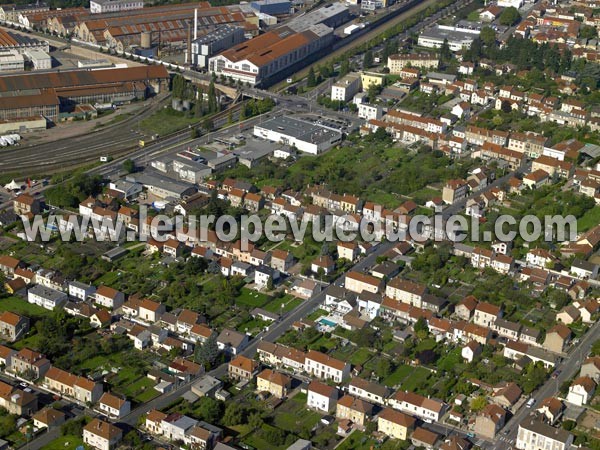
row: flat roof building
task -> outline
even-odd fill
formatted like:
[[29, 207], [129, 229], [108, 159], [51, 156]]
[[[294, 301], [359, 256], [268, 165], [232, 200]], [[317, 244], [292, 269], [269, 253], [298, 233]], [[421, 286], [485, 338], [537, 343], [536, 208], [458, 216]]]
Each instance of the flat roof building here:
[[440, 48], [443, 44], [446, 39], [451, 51], [457, 51], [470, 47], [474, 39], [479, 36], [480, 31], [477, 29], [470, 29], [439, 25], [438, 25], [425, 31], [424, 31], [419, 35], [418, 42], [419, 46], [430, 48]]
[[327, 150], [342, 141], [342, 133], [335, 129], [303, 120], [287, 116], [278, 116], [260, 124], [254, 126], [254, 136], [276, 142], [295, 147], [300, 151], [311, 154], [317, 155]]

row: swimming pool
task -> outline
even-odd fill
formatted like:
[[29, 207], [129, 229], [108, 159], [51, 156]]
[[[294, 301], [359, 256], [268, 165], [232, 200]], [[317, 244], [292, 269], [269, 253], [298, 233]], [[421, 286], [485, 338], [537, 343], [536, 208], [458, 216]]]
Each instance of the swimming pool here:
[[332, 321], [325, 318], [321, 318], [319, 321], [319, 323], [320, 323], [327, 326], [331, 327], [335, 327], [338, 325], [337, 323]]

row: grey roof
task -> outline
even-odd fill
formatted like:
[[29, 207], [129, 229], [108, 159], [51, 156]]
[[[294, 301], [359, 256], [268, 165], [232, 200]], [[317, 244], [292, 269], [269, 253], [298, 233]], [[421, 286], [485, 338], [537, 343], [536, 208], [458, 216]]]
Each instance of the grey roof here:
[[66, 294], [64, 292], [60, 291], [40, 285], [36, 285], [32, 287], [27, 291], [45, 299], [55, 301], [59, 301], [64, 298], [65, 298]]
[[598, 265], [591, 263], [591, 262], [578, 259], [575, 259], [572, 264], [572, 267], [576, 267], [586, 271], [593, 272], [597, 269]]
[[503, 319], [501, 318], [497, 318], [494, 325], [496, 327], [518, 332], [521, 328], [521, 324]]
[[261, 128], [287, 135], [304, 142], [309, 142], [315, 144], [327, 142], [342, 135], [341, 132], [325, 126], [307, 121], [287, 116], [277, 116], [255, 126]]
[[520, 427], [535, 433], [560, 442], [564, 443], [568, 442], [572, 435], [567, 431], [563, 429], [555, 428], [539, 420], [535, 419], [531, 419], [525, 421], [520, 424]]
[[218, 379], [209, 375], [207, 375], [202, 378], [193, 384], [194, 389], [200, 392], [206, 393], [211, 391], [216, 388], [221, 386], [223, 383]]
[[199, 45], [203, 45], [210, 44], [214, 42], [222, 39], [233, 33], [238, 29], [241, 29], [241, 27], [230, 24], [225, 24], [212, 30], [208, 33], [192, 41], [194, 43]]
[[230, 329], [224, 329], [219, 335], [217, 339], [218, 342], [223, 344], [232, 346], [233, 347], [237, 347], [241, 345], [243, 341], [247, 338], [247, 335]]
[[86, 290], [91, 289], [95, 290], [96, 289], [94, 286], [80, 282], [76, 280], [69, 282], [69, 286], [73, 286], [80, 289]]

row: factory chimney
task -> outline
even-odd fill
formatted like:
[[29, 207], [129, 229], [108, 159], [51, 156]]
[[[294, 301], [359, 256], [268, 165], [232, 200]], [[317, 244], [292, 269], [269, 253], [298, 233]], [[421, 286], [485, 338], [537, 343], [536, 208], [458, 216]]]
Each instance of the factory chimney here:
[[197, 38], [198, 20], [198, 10], [199, 9], [195, 8], [194, 13], [194, 40], [198, 39]]

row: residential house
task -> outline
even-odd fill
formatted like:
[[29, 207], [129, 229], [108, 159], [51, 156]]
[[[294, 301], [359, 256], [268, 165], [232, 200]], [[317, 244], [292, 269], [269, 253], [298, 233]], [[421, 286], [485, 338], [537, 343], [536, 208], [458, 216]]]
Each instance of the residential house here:
[[0, 407], [5, 409], [10, 414], [21, 416], [25, 415], [30, 416], [36, 412], [38, 408], [37, 398], [35, 394], [28, 392], [22, 390], [4, 382], [0, 380]]
[[361, 399], [348, 395], [346, 395], [338, 401], [336, 409], [336, 419], [341, 420], [346, 419], [361, 427], [365, 425], [367, 420], [373, 415], [373, 405]]
[[268, 369], [264, 369], [257, 377], [257, 390], [260, 392], [267, 392], [278, 398], [282, 398], [286, 396], [291, 387], [291, 378], [285, 374]]
[[68, 295], [64, 292], [38, 284], [28, 289], [27, 295], [29, 303], [37, 305], [49, 310], [53, 310], [64, 305], [68, 299]]
[[219, 350], [229, 353], [234, 356], [246, 348], [249, 342], [249, 338], [248, 335], [229, 329], [223, 329], [217, 338], [217, 343]]
[[241, 355], [239, 355], [229, 362], [228, 367], [228, 374], [229, 378], [233, 379], [242, 380], [249, 380], [253, 379], [257, 372], [259, 365], [259, 363], [254, 360]]
[[479, 436], [489, 439], [494, 439], [499, 431], [504, 426], [506, 419], [506, 413], [504, 409], [495, 404], [488, 404], [477, 416], [475, 422], [475, 433]]
[[493, 387], [493, 392], [491, 397], [491, 401], [496, 404], [504, 408], [508, 409], [514, 406], [522, 395], [522, 391], [516, 383], [512, 382], [501, 382], [501, 383]]
[[391, 392], [386, 386], [357, 377], [353, 377], [348, 386], [348, 393], [355, 397], [361, 398], [375, 404], [382, 406], [384, 405], [387, 398]]
[[9, 311], [0, 312], [0, 337], [6, 341], [13, 342], [25, 336], [29, 330], [30, 324], [29, 318], [19, 315]]
[[399, 391], [388, 400], [388, 405], [392, 406], [393, 408], [419, 418], [425, 421], [431, 421], [436, 422], [440, 420], [446, 408], [445, 404], [439, 401], [430, 398], [424, 397], [418, 394], [406, 391]]
[[349, 377], [351, 367], [348, 362], [342, 361], [320, 352], [311, 349], [306, 355], [304, 369], [309, 374], [324, 379], [329, 379], [339, 383]]
[[32, 417], [34, 426], [37, 430], [45, 428], [49, 429], [57, 427], [61, 425], [65, 422], [65, 414], [51, 407], [47, 407], [35, 413]]
[[562, 324], [556, 324], [552, 329], [547, 332], [543, 345], [545, 349], [555, 353], [562, 353], [567, 345], [570, 341], [571, 337], [571, 331], [566, 325]]
[[166, 313], [166, 307], [161, 303], [157, 302], [147, 299], [143, 299], [139, 304], [138, 314], [138, 318], [144, 321], [153, 323], [158, 321], [162, 314]]
[[38, 198], [33, 196], [28, 193], [24, 193], [19, 195], [13, 199], [13, 208], [16, 215], [22, 216], [26, 216], [32, 219], [33, 215], [40, 214], [41, 210], [41, 203]]
[[535, 418], [528, 418], [519, 424], [516, 444], [516, 448], [522, 450], [538, 450], [542, 449], [563, 450], [570, 450], [572, 446], [574, 437], [571, 433], [563, 429], [555, 428], [546, 424], [540, 420]]
[[308, 393], [307, 398], [307, 407], [316, 410], [327, 413], [331, 412], [336, 407], [338, 396], [338, 392], [336, 388], [315, 380], [310, 383], [307, 390]]
[[411, 436], [411, 443], [416, 447], [421, 447], [427, 450], [433, 450], [441, 435], [421, 427], [416, 427], [414, 431]]
[[359, 294], [364, 291], [367, 291], [373, 293], [378, 293], [383, 286], [383, 281], [373, 276], [354, 271], [351, 271], [346, 274], [345, 279], [345, 288], [351, 291]]
[[274, 249], [271, 253], [271, 257], [270, 266], [275, 270], [283, 273], [287, 273], [292, 266], [294, 261], [293, 255], [287, 251], [278, 249]]
[[15, 273], [16, 269], [21, 266], [21, 261], [13, 257], [6, 255], [0, 255], [0, 270], [7, 276], [12, 277]]
[[478, 300], [474, 296], [470, 295], [460, 301], [455, 308], [455, 315], [459, 318], [466, 321], [470, 321], [474, 313], [478, 303]]
[[558, 399], [554, 397], [550, 397], [543, 400], [539, 405], [536, 411], [541, 416], [551, 425], [555, 424], [565, 408], [563, 403]]
[[335, 270], [335, 262], [330, 256], [326, 255], [322, 255], [315, 259], [311, 264], [311, 272], [318, 275], [321, 270], [324, 275], [328, 275]]
[[596, 388], [596, 384], [592, 378], [588, 377], [579, 377], [570, 385], [568, 393], [566, 399], [567, 402], [578, 406], [582, 406], [588, 404], [593, 397]]
[[71, 281], [68, 286], [68, 290], [69, 296], [82, 300], [84, 300], [88, 297], [92, 295], [96, 292], [96, 288], [94, 286], [83, 283], [76, 281]]
[[597, 383], [600, 381], [600, 356], [593, 356], [586, 359], [583, 363], [580, 370], [580, 377], [588, 377], [592, 379]]
[[16, 374], [32, 380], [35, 380], [44, 376], [51, 366], [50, 361], [42, 354], [27, 348], [23, 348], [18, 353], [11, 355], [11, 363], [10, 370]]
[[121, 307], [124, 303], [125, 298], [124, 293], [110, 287], [102, 285], [96, 291], [94, 297], [97, 304], [112, 310]]
[[422, 306], [422, 301], [423, 297], [427, 291], [427, 287], [424, 285], [397, 277], [396, 277], [387, 284], [385, 291], [385, 295], [396, 300], [421, 308]]
[[77, 376], [56, 367], [50, 367], [43, 378], [43, 383], [44, 387], [60, 395], [69, 397], [83, 404], [89, 404], [96, 403], [102, 395], [103, 391], [103, 387], [101, 383], [95, 382], [85, 377]]
[[482, 346], [478, 342], [474, 341], [470, 341], [469, 343], [462, 348], [461, 353], [462, 358], [469, 363], [473, 362], [474, 359], [482, 353]]
[[385, 408], [379, 415], [377, 420], [378, 426], [378, 431], [394, 439], [407, 440], [410, 431], [414, 429], [416, 423], [416, 419], [399, 411], [389, 408]]
[[106, 391], [102, 396], [99, 401], [98, 405], [98, 409], [108, 417], [114, 419], [118, 419], [128, 414], [131, 409], [131, 405], [129, 401]]
[[501, 308], [495, 305], [485, 302], [479, 302], [475, 308], [473, 320], [475, 324], [485, 327], [492, 327], [497, 319], [502, 316]]
[[98, 450], [111, 450], [117, 447], [122, 438], [122, 433], [121, 429], [108, 422], [95, 418], [84, 427], [83, 432], [83, 439], [84, 443]]

